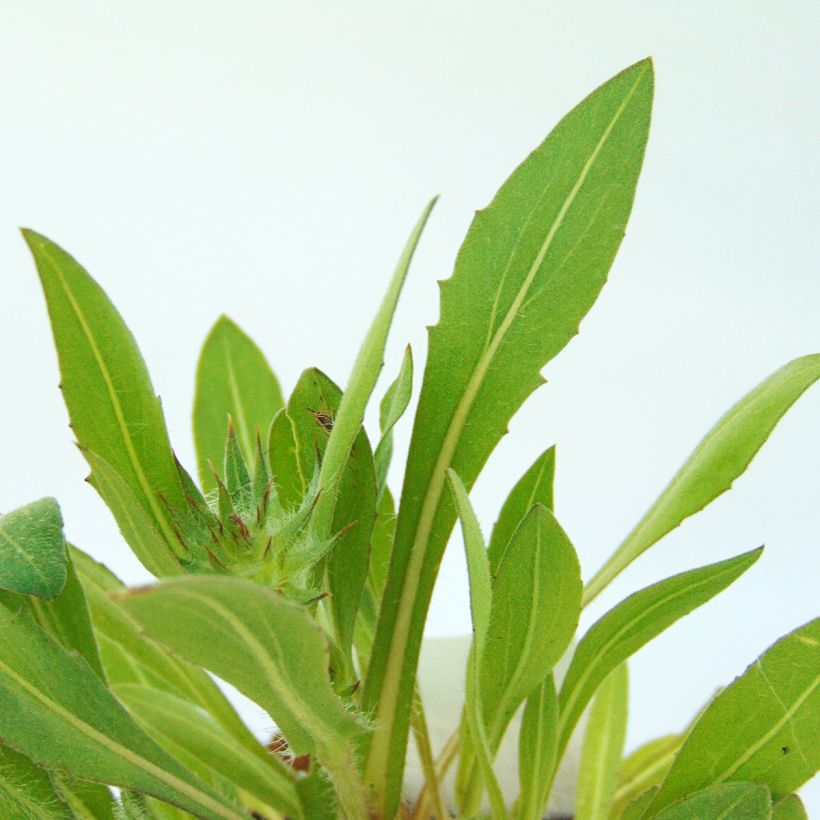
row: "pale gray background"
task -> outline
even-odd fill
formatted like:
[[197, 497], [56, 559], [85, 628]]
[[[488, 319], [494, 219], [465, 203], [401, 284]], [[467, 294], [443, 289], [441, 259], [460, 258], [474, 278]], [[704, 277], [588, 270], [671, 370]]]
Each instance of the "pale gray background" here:
[[[5, 510], [48, 493], [60, 498], [70, 538], [134, 583], [147, 577], [125, 548], [108, 514], [83, 479], [87, 469], [71, 442], [43, 300], [17, 225], [35, 226], [74, 253], [104, 285], [138, 337], [166, 411], [174, 445], [185, 463], [193, 464], [189, 424], [195, 357], [210, 323], [224, 310], [258, 339], [288, 390], [304, 366], [318, 364], [342, 382], [411, 224], [429, 195], [443, 193], [413, 268], [390, 341], [389, 372], [408, 340], [423, 363], [425, 327], [437, 317], [437, 278], [446, 277], [473, 210], [485, 204], [507, 174], [570, 107], [613, 73], [648, 54], [654, 55], [658, 86], [652, 134], [630, 228], [606, 289], [570, 347], [545, 370], [549, 383], [519, 412], [472, 495], [487, 528], [507, 490], [542, 447], [558, 442], [557, 513], [578, 548], [589, 578], [722, 411], [782, 362], [820, 348], [820, 278], [818, 274], [818, 4], [814, 2], [567, 3], [453, 2], [446, 3], [96, 2], [4, 0], [0, 5], [0, 305], [3, 453], [0, 505]], [[717, 686], [728, 682], [777, 637], [818, 614], [820, 526], [820, 387], [791, 411], [735, 490], [662, 542], [628, 571], [588, 613], [594, 617], [625, 594], [660, 577], [767, 543], [765, 557], [730, 590], [658, 639], [633, 660], [630, 748], [656, 734], [681, 729]], [[470, 628], [460, 541], [453, 539], [429, 621], [430, 633], [453, 634]], [[820, 814], [820, 783], [805, 789], [806, 802]], [[398, 453], [407, 445], [409, 417], [398, 429]]]

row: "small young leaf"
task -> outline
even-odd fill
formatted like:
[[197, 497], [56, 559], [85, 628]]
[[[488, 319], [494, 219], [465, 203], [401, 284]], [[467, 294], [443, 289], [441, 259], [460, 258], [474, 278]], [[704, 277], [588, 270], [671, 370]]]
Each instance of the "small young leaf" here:
[[772, 812], [772, 820], [809, 820], [806, 810], [800, 798], [797, 795], [793, 794], [785, 797], [774, 804]]
[[592, 626], [579, 643], [559, 693], [561, 720], [559, 759], [583, 711], [600, 684], [613, 669], [678, 620], [722, 591], [754, 564], [761, 554], [762, 548], [730, 559], [673, 576], [633, 594], [607, 613]]
[[536, 504], [528, 513], [513, 535], [499, 559], [493, 583], [493, 601], [486, 646], [481, 667], [482, 698], [491, 751], [496, 752], [509, 721], [522, 702], [549, 673], [568, 647], [578, 625], [582, 588], [580, 566], [573, 546], [553, 515], [546, 507]]
[[[465, 708], [468, 728], [483, 780], [488, 792], [493, 820], [502, 820], [507, 817], [505, 802], [492, 767], [492, 756], [486, 730], [480, 675], [489, 632], [492, 603], [492, 590], [489, 565], [483, 537], [465, 487], [455, 471], [449, 469], [448, 478], [461, 522], [470, 584], [470, 603], [474, 634], [466, 677]], [[476, 809], [465, 808], [463, 813], [469, 816]]]
[[362, 732], [362, 726], [343, 706], [331, 689], [327, 674], [327, 644], [323, 633], [304, 608], [260, 585], [239, 578], [207, 576], [188, 576], [124, 593], [119, 604], [136, 619], [148, 635], [189, 661], [205, 667], [235, 686], [269, 712], [279, 727], [295, 755], [317, 754], [320, 758], [346, 738]]
[[652, 811], [657, 812], [696, 790], [729, 781], [752, 781], [768, 785], [775, 799], [788, 795], [812, 777], [820, 767], [820, 692], [820, 621], [820, 617], [782, 638], [749, 666], [745, 673], [717, 695], [693, 726], [652, 804]]
[[488, 550], [491, 569], [494, 576], [501, 556], [515, 531], [531, 508], [536, 504], [540, 504], [550, 510], [553, 510], [553, 485], [555, 466], [555, 447], [553, 446], [540, 455], [513, 488], [503, 505], [498, 519], [493, 528]]
[[278, 381], [261, 350], [232, 320], [222, 315], [212, 327], [205, 341], [198, 361], [193, 416], [194, 437], [201, 485], [206, 492], [215, 488], [215, 480], [208, 464], [221, 465], [225, 444], [225, 436], [229, 415], [233, 420], [239, 445], [246, 460], [251, 461], [254, 455], [257, 432], [266, 433], [275, 415], [283, 406], [284, 402]]
[[72, 428], [80, 445], [104, 459], [123, 480], [169, 545], [176, 541], [161, 499], [174, 508], [184, 508], [184, 501], [159, 400], [154, 393], [145, 364], [130, 331], [102, 289], [72, 257], [46, 238], [30, 230], [24, 230], [23, 235], [34, 257], [46, 299], [59, 359], [63, 394], [70, 415]]
[[4, 646], [0, 667], [0, 738], [41, 766], [63, 770], [76, 777], [146, 792], [183, 808], [201, 817], [241, 820], [241, 813], [199, 781], [166, 753], [137, 726], [83, 660], [69, 654], [34, 624], [33, 620], [24, 612], [13, 613], [0, 606], [0, 642]]
[[618, 778], [626, 733], [628, 702], [628, 674], [625, 662], [610, 673], [597, 692], [590, 711], [582, 746], [576, 796], [575, 820], [604, 820], [608, 818]]
[[228, 430], [224, 448], [224, 481], [234, 509], [243, 512], [249, 511], [253, 505], [253, 489], [250, 471], [232, 423], [229, 421]]
[[0, 517], [0, 589], [51, 599], [59, 595], [66, 581], [66, 557], [62, 517], [56, 499], [45, 498], [26, 505]]
[[[123, 820], [117, 814], [117, 803], [110, 789], [105, 785], [88, 781], [76, 780], [52, 771], [51, 778], [62, 798], [70, 808], [76, 820]], [[171, 807], [166, 802], [164, 806]]]
[[820, 353], [796, 359], [776, 371], [732, 407], [707, 434], [656, 501], [611, 557], [593, 578], [585, 591], [584, 602], [588, 603], [629, 564], [687, 518], [705, 507], [714, 499], [730, 488], [735, 480], [742, 474], [784, 414], [811, 385], [820, 378]]
[[772, 805], [771, 796], [766, 786], [756, 783], [737, 782], [718, 784], [692, 794], [657, 813], [652, 814], [652, 820], [703, 820], [707, 818], [739, 820], [769, 820], [772, 816]]
[[192, 770], [205, 780], [210, 781], [214, 775], [227, 780], [235, 787], [268, 807], [294, 818], [301, 818], [301, 808], [295, 785], [295, 773], [257, 743], [255, 752], [250, 750], [236, 741], [208, 715], [187, 701], [175, 695], [140, 685], [121, 685], [114, 687], [114, 692], [141, 725], [163, 745], [165, 741], [169, 742], [168, 751], [174, 753], [172, 746], [183, 750], [193, 759]]
[[616, 789], [613, 798], [611, 816], [617, 818], [633, 800], [650, 788], [661, 783], [672, 764], [683, 740], [683, 735], [674, 734], [651, 740], [641, 746], [624, 759]]
[[268, 435], [268, 461], [281, 503], [287, 509], [298, 506], [306, 492], [307, 482], [302, 475], [297, 450], [297, 444], [294, 426], [284, 407], [276, 415], [272, 421]]
[[551, 673], [540, 686], [528, 697], [522, 719], [519, 737], [519, 766], [520, 792], [516, 820], [541, 820], [547, 803], [551, 776], [556, 764], [559, 714], [556, 687]]
[[405, 350], [399, 373], [386, 392], [380, 404], [380, 424], [381, 438], [375, 452], [375, 462], [378, 488], [382, 489], [385, 485], [389, 466], [392, 458], [393, 446], [393, 428], [406, 410], [412, 396], [413, 366], [412, 351], [409, 344]]
[[60, 794], [53, 784], [46, 770], [37, 766], [24, 755], [0, 743], [0, 809], [3, 817], [24, 820], [73, 820], [72, 813]]
[[428, 356], [408, 456], [393, 559], [364, 690], [364, 701], [374, 716], [376, 727], [368, 755], [366, 778], [379, 813], [392, 817], [398, 807], [415, 674], [426, 615], [441, 558], [457, 516], [445, 487], [447, 470], [452, 467], [470, 488], [522, 402], [543, 382], [539, 370], [565, 347], [599, 294], [624, 233], [647, 140], [653, 89], [652, 63], [646, 59], [609, 80], [570, 112], [510, 177], [487, 208], [477, 213], [457, 257], [454, 275], [441, 285], [440, 322], [430, 330]]

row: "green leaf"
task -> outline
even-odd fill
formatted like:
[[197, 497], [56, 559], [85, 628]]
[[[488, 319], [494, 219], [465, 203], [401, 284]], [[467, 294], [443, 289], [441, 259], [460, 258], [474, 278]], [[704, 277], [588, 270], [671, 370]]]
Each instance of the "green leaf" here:
[[72, 813], [53, 784], [47, 771], [37, 766], [25, 756], [0, 743], [0, 809], [3, 817], [21, 820], [73, 820]]
[[702, 820], [706, 818], [713, 820], [769, 820], [772, 816], [771, 794], [765, 786], [754, 783], [726, 783], [713, 786], [693, 794], [652, 816], [653, 820]]
[[627, 666], [624, 662], [611, 672], [599, 688], [591, 707], [582, 745], [576, 793], [575, 820], [607, 820], [618, 780], [626, 733], [628, 706], [628, 677]]
[[651, 63], [646, 59], [607, 82], [571, 112], [509, 178], [488, 208], [477, 213], [457, 258], [454, 276], [442, 284], [440, 322], [430, 331], [428, 356], [405, 474], [393, 561], [365, 689], [365, 702], [374, 714], [376, 729], [369, 753], [366, 778], [384, 815], [392, 816], [398, 804], [406, 746], [411, 697], [423, 628], [439, 563], [456, 518], [454, 504], [444, 489], [448, 467], [453, 467], [469, 488], [507, 427], [510, 417], [543, 380], [538, 371], [575, 336], [580, 322], [599, 294], [625, 230], [647, 138], [653, 87]]
[[555, 447], [553, 446], [540, 455], [513, 488], [503, 505], [498, 519], [493, 528], [489, 546], [489, 558], [494, 575], [501, 556], [516, 529], [533, 506], [540, 504], [550, 510], [553, 510], [553, 485], [555, 466]]
[[66, 580], [66, 560], [62, 517], [56, 499], [44, 498], [26, 505], [0, 517], [0, 589], [32, 595], [47, 599], [55, 598], [61, 592]]
[[380, 605], [387, 577], [389, 565], [395, 534], [396, 517], [394, 500], [389, 488], [385, 487], [378, 501], [377, 517], [372, 536], [369, 569], [369, 582], [375, 601]]
[[553, 515], [546, 507], [537, 504], [532, 507], [516, 530], [499, 559], [493, 583], [493, 602], [481, 674], [482, 697], [491, 749], [495, 752], [514, 713], [529, 694], [543, 681], [566, 650], [577, 628], [580, 611], [582, 584], [579, 562], [571, 542]]
[[319, 493], [311, 522], [314, 532], [320, 540], [330, 535], [340, 476], [350, 451], [363, 424], [365, 411], [383, 365], [385, 346], [400, 294], [419, 240], [436, 201], [435, 197], [424, 208], [408, 239], [382, 301], [359, 351], [339, 406], [319, 476]]
[[51, 776], [52, 780], [63, 799], [69, 806], [76, 820], [122, 820], [117, 815], [117, 804], [110, 789], [102, 784], [78, 780], [73, 780], [54, 772]]
[[785, 797], [773, 805], [772, 820], [809, 820], [804, 806], [800, 798], [797, 795], [793, 794]]
[[[465, 710], [469, 732], [476, 755], [483, 780], [488, 792], [493, 820], [507, 818], [506, 805], [492, 767], [492, 753], [487, 735], [482, 700], [481, 672], [491, 624], [492, 592], [490, 569], [483, 537], [465, 487], [455, 471], [449, 469], [448, 477], [461, 522], [470, 584], [470, 603], [474, 634], [466, 677]], [[470, 816], [470, 809], [465, 809], [462, 813]]]
[[273, 418], [284, 404], [280, 385], [261, 350], [232, 320], [223, 315], [213, 325], [204, 343], [197, 366], [193, 419], [194, 438], [201, 486], [205, 492], [215, 489], [216, 484], [208, 462], [218, 468], [222, 462], [229, 416], [233, 420], [239, 444], [246, 461], [253, 460], [257, 434], [267, 433]]
[[0, 607], [0, 642], [4, 648], [0, 666], [0, 738], [41, 766], [63, 770], [75, 777], [143, 791], [179, 806], [201, 817], [240, 820], [242, 815], [188, 772], [140, 730], [95, 674], [81, 658], [69, 654], [34, 624], [25, 612], [12, 613]]
[[333, 532], [339, 534], [327, 557], [327, 573], [330, 606], [336, 626], [338, 644], [346, 655], [350, 652], [356, 619], [368, 573], [370, 541], [376, 518], [377, 492], [374, 459], [367, 435], [362, 428], [351, 450], [339, 483], [339, 495], [333, 518]]
[[702, 509], [728, 489], [745, 470], [784, 414], [811, 385], [820, 378], [820, 353], [796, 359], [776, 371], [732, 407], [707, 434], [656, 501], [607, 562], [589, 583], [584, 595], [584, 604], [588, 603], [634, 560], [687, 518]]
[[286, 509], [298, 506], [304, 496], [307, 486], [301, 473], [297, 450], [297, 444], [293, 422], [283, 407], [276, 415], [272, 421], [268, 436], [268, 459], [280, 500]]
[[236, 741], [209, 715], [192, 704], [172, 694], [137, 685], [121, 685], [114, 688], [115, 693], [141, 725], [153, 736], [174, 755], [176, 749], [184, 750], [191, 759], [190, 768], [207, 782], [216, 776], [230, 782], [241, 794], [246, 793], [251, 799], [243, 799], [244, 805], [261, 813], [272, 808], [294, 818], [301, 817], [301, 808], [295, 785], [295, 775], [259, 744], [253, 752]]
[[83, 587], [79, 579], [71, 552], [67, 556], [67, 573], [65, 586], [59, 595], [51, 601], [43, 601], [33, 598], [28, 599], [29, 607], [35, 619], [41, 628], [57, 640], [66, 650], [76, 652], [82, 657], [104, 682], [106, 680], [93, 630], [89, 609]]
[[549, 795], [550, 779], [557, 762], [558, 730], [559, 717], [557, 695], [554, 679], [551, 673], [540, 686], [528, 697], [521, 722], [518, 751], [520, 790], [516, 820], [542, 820]]
[[619, 820], [642, 820], [645, 816], [646, 811], [659, 787], [654, 786], [644, 792], [631, 802], [627, 806], [619, 816]]
[[263, 586], [239, 578], [225, 577], [189, 576], [130, 591], [120, 598], [120, 604], [136, 619], [147, 634], [190, 662], [203, 666], [230, 683], [269, 712], [283, 733], [294, 755], [317, 754], [320, 758], [336, 748], [341, 741], [361, 732], [363, 728], [332, 691], [327, 674], [327, 643], [322, 631], [304, 609]]
[[651, 787], [660, 784], [666, 775], [683, 740], [683, 735], [674, 734], [651, 740], [641, 746], [624, 759], [617, 786], [614, 794], [610, 816], [616, 819], [630, 803]]
[[754, 564], [762, 552], [761, 548], [727, 560], [676, 575], [634, 593], [608, 612], [591, 627], [577, 646], [559, 694], [561, 717], [559, 760], [584, 709], [603, 680], [620, 664], [678, 620], [722, 591]]
[[727, 688], [721, 691], [693, 726], [652, 804], [653, 811], [657, 812], [694, 791], [727, 781], [752, 781], [768, 785], [775, 799], [788, 795], [812, 777], [820, 767], [820, 648], [820, 622], [818, 618], [780, 639]]
[[378, 486], [380, 490], [385, 487], [388, 469], [392, 458], [393, 448], [393, 428], [407, 409], [412, 396], [413, 366], [412, 350], [409, 344], [405, 350], [400, 369], [396, 379], [391, 383], [380, 404], [380, 425], [381, 437], [375, 452], [375, 463]]
[[[94, 452], [120, 476], [168, 544], [166, 553], [176, 541], [164, 503], [183, 510], [185, 506], [159, 400], [154, 393], [146, 367], [131, 333], [102, 289], [72, 257], [46, 238], [30, 230], [24, 230], [23, 234], [35, 259], [46, 299], [59, 359], [63, 392], [74, 432], [81, 447]], [[157, 555], [154, 562], [161, 566], [163, 556]]]
[[124, 585], [106, 568], [73, 546], [70, 550], [72, 562], [76, 568], [86, 596], [106, 676], [110, 684], [135, 683], [151, 686], [180, 696], [206, 710], [235, 738], [248, 748], [255, 749], [258, 743], [217, 686], [203, 670], [175, 657], [140, 633], [136, 624], [109, 595], [125, 590]]

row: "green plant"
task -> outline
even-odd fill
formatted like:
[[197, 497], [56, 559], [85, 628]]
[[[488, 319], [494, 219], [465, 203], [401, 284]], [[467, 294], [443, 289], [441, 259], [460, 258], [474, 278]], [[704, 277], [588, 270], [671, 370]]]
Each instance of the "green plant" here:
[[[638, 556], [732, 485], [792, 403], [820, 376], [820, 355], [801, 357], [774, 373], [724, 414], [602, 569], [584, 587], [575, 550], [551, 511], [555, 450], [547, 449], [513, 487], [486, 544], [467, 494], [514, 412], [543, 380], [538, 371], [568, 343], [600, 291], [625, 230], [647, 140], [653, 89], [652, 64], [646, 59], [612, 78], [574, 109], [515, 171], [487, 209], [477, 212], [449, 279], [441, 284], [441, 321], [433, 328], [399, 505], [385, 481], [393, 451], [392, 430], [410, 404], [414, 368], [409, 348], [380, 405], [380, 436], [369, 437], [362, 422], [378, 378], [392, 316], [417, 243], [434, 204], [427, 205], [406, 246], [344, 391], [318, 369], [305, 370], [287, 401], [260, 350], [233, 322], [222, 317], [206, 339], [198, 366], [194, 421], [198, 484], [175, 458], [144, 362], [128, 329], [100, 287], [70, 256], [43, 236], [24, 230], [45, 291], [73, 431], [91, 469], [90, 481], [108, 505], [133, 552], [160, 581], [132, 590], [77, 548], [65, 545], [57, 502], [44, 498], [0, 520], [0, 804], [6, 817], [392, 818], [399, 811], [404, 760], [412, 730], [427, 783], [415, 806], [416, 817], [449, 815], [439, 788], [445, 769], [457, 758], [456, 814], [476, 817], [487, 799], [492, 817], [541, 818], [559, 761], [586, 710], [576, 818], [800, 817], [802, 806], [794, 794], [820, 764], [820, 619], [785, 636], [709, 704], [687, 733], [654, 740], [623, 761], [628, 657], [676, 621], [721, 592], [758, 560], [760, 549], [668, 578], [629, 596], [581, 636], [561, 683], [552, 672], [573, 641], [582, 608]], [[415, 677], [423, 627], [441, 556], [458, 518], [466, 549], [474, 630], [463, 714], [440, 761], [433, 758]], [[227, 680], [269, 712], [281, 732], [266, 749], [249, 732], [204, 670]], [[492, 764], [512, 717], [521, 707], [520, 794], [513, 807], [505, 804]], [[307, 775], [290, 764], [310, 762]]]

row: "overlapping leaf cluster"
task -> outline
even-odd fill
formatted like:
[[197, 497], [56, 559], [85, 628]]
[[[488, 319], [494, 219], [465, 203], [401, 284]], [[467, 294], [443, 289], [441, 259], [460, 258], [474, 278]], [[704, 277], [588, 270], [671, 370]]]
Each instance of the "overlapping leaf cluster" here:
[[[91, 470], [90, 480], [115, 517], [124, 538], [158, 583], [129, 590], [104, 567], [64, 541], [59, 506], [49, 497], [0, 518], [0, 815], [12, 818], [393, 818], [401, 808], [404, 762], [411, 730], [426, 779], [423, 791], [403, 806], [417, 817], [541, 818], [573, 735], [582, 734], [575, 818], [798, 818], [806, 815], [795, 792], [820, 767], [820, 620], [813, 621], [780, 640], [710, 703], [687, 731], [650, 742], [624, 759], [629, 658], [654, 637], [728, 587], [760, 558], [758, 549], [665, 579], [632, 594], [577, 637], [581, 609], [638, 556], [732, 485], [792, 403], [820, 377], [820, 354], [796, 359], [767, 378], [717, 422], [639, 523], [585, 587], [575, 548], [553, 512], [555, 448], [546, 449], [512, 488], [486, 543], [468, 491], [519, 406], [542, 381], [540, 369], [569, 342], [603, 286], [627, 223], [643, 159], [653, 94], [652, 64], [644, 60], [611, 79], [566, 116], [474, 218], [450, 279], [442, 283], [441, 314], [431, 338], [398, 506], [388, 485], [394, 429], [412, 400], [413, 360], [409, 347], [379, 407], [379, 438], [371, 440], [362, 423], [380, 373], [392, 315], [433, 202], [415, 225], [344, 389], [315, 367], [305, 370], [287, 399], [259, 347], [227, 317], [218, 320], [205, 342], [197, 370], [194, 421], [197, 481], [173, 453], [159, 402], [132, 334], [101, 288], [73, 258], [43, 236], [25, 231], [46, 296], [72, 429]], [[474, 632], [461, 714], [444, 749], [433, 750], [416, 675], [423, 628], [442, 553], [459, 518], [467, 557]], [[253, 736], [206, 672], [226, 680], [268, 712], [278, 728], [266, 746]], [[500, 781], [495, 758], [520, 714], [518, 784]], [[568, 670], [561, 677], [555, 667], [569, 652]], [[454, 765], [454, 793], [442, 786]]]

